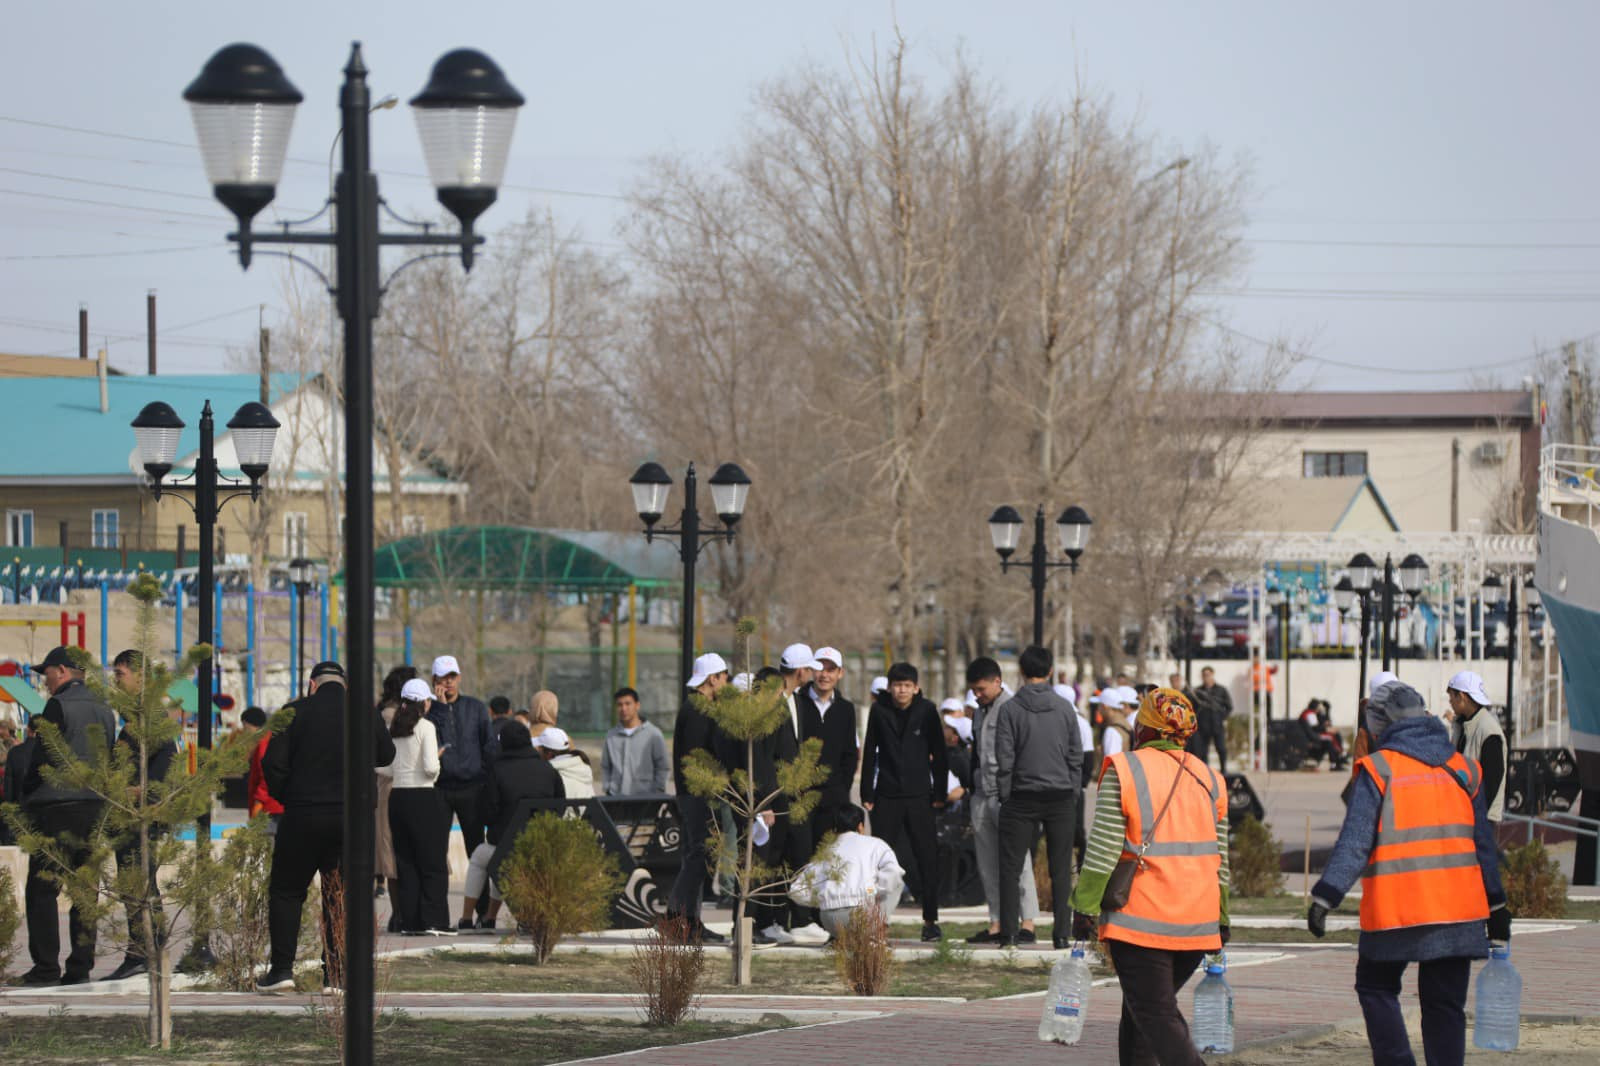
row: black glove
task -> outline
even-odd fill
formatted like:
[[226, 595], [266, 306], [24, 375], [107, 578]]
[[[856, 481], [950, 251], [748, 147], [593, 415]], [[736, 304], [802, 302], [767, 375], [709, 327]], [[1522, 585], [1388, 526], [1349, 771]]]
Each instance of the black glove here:
[[1491, 911], [1486, 923], [1488, 937], [1491, 941], [1503, 943], [1510, 942], [1512, 918], [1507, 907], [1502, 906]]
[[1095, 921], [1092, 916], [1079, 912], [1074, 912], [1072, 919], [1072, 936], [1078, 940], [1095, 940]]
[[1328, 908], [1319, 902], [1313, 902], [1308, 910], [1307, 919], [1308, 930], [1319, 939], [1325, 936], [1326, 929], [1325, 925]]
[[1222, 946], [1226, 947], [1231, 939], [1231, 930], [1229, 925], [1219, 925], [1219, 932]]

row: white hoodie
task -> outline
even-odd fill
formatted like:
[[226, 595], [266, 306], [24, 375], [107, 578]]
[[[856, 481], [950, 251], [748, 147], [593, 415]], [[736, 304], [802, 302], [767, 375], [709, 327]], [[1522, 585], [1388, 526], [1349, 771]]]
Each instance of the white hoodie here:
[[892, 848], [881, 839], [854, 832], [839, 834], [830, 850], [821, 853], [795, 876], [789, 890], [789, 897], [802, 906], [824, 909], [852, 908], [876, 897], [886, 914], [899, 902], [905, 871], [898, 863]]

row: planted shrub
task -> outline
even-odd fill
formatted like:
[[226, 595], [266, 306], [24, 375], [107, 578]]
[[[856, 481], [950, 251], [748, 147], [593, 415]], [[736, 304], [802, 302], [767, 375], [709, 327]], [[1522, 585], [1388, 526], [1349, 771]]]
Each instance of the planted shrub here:
[[854, 909], [847, 924], [837, 933], [834, 949], [835, 966], [840, 978], [855, 995], [874, 996], [882, 993], [891, 978], [895, 962], [887, 917], [875, 901], [870, 901]]
[[1285, 877], [1281, 869], [1282, 847], [1273, 835], [1270, 826], [1248, 815], [1240, 824], [1230, 840], [1231, 892], [1241, 897], [1271, 897], [1283, 892]]
[[0, 984], [9, 972], [18, 948], [16, 935], [21, 921], [21, 907], [18, 902], [15, 882], [8, 868], [0, 867]]
[[270, 945], [268, 917], [269, 881], [273, 839], [267, 832], [267, 816], [261, 815], [230, 835], [220, 858], [216, 890], [210, 901], [212, 915], [210, 945], [216, 957], [215, 979], [225, 987], [237, 991], [253, 990], [256, 969], [267, 961]]
[[648, 936], [636, 946], [629, 964], [629, 972], [643, 1001], [647, 1025], [669, 1027], [678, 1024], [692, 1011], [697, 997], [697, 987], [705, 969], [706, 959], [701, 945], [689, 923], [682, 916], [658, 921]]
[[1506, 850], [1501, 866], [1501, 875], [1507, 899], [1507, 906], [1513, 916], [1525, 918], [1559, 918], [1565, 916], [1568, 881], [1556, 861], [1549, 856], [1542, 841], [1536, 839], [1520, 847]]
[[512, 853], [500, 867], [498, 881], [505, 901], [520, 927], [531, 937], [537, 964], [546, 961], [562, 937], [605, 928], [612, 903], [624, 884], [617, 860], [606, 854], [587, 821], [564, 818], [552, 812], [534, 813], [515, 841]]

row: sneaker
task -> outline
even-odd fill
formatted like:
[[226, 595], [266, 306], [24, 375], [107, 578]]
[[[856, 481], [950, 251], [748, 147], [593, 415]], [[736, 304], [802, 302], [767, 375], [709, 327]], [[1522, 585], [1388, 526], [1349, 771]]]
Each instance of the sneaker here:
[[993, 931], [985, 929], [966, 938], [967, 943], [973, 945], [985, 945], [995, 943], [999, 941], [1001, 934], [997, 931]]
[[702, 923], [694, 935], [704, 944], [716, 944], [725, 943], [728, 938], [706, 926]]
[[753, 931], [751, 941], [752, 947], [757, 948], [771, 947], [777, 945], [778, 941], [767, 935], [762, 931]]
[[118, 981], [148, 974], [148, 968], [146, 962], [141, 958], [126, 957], [116, 969], [101, 979], [105, 981]]
[[936, 922], [924, 922], [921, 934], [921, 941], [925, 943], [938, 942], [943, 938], [942, 930]]
[[1018, 945], [1032, 945], [1037, 943], [1037, 935], [1035, 930], [1023, 928], [1018, 931], [1017, 938]]
[[256, 981], [256, 988], [258, 992], [270, 994], [279, 994], [294, 992], [294, 976], [292, 970], [271, 969]]
[[478, 926], [474, 918], [468, 917], [459, 920], [456, 926], [457, 931], [462, 932], [473, 932]]
[[455, 937], [458, 933], [458, 927], [445, 926], [428, 930], [431, 935], [443, 937]]
[[774, 943], [779, 944], [792, 944], [796, 942], [796, 938], [776, 922], [760, 931]]
[[796, 941], [808, 943], [825, 943], [829, 938], [829, 934], [815, 922], [792, 929], [790, 934]]
[[497, 919], [480, 918], [475, 925], [476, 931], [491, 932], [496, 931]]
[[61, 977], [60, 972], [50, 972], [36, 967], [23, 974], [19, 980], [20, 985], [33, 987], [59, 984]]

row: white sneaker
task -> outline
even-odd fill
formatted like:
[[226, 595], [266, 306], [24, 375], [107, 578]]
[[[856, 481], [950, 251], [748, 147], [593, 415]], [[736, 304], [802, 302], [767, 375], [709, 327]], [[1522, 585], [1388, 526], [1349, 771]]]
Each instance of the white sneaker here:
[[809, 943], [825, 943], [829, 938], [828, 932], [814, 922], [791, 930], [791, 936], [797, 941]]
[[779, 924], [774, 923], [761, 931], [767, 936], [779, 944], [790, 944], [795, 943], [796, 938]]

